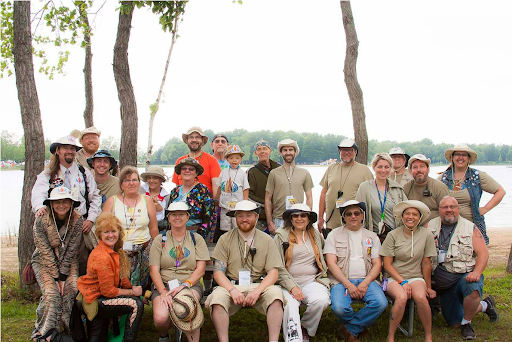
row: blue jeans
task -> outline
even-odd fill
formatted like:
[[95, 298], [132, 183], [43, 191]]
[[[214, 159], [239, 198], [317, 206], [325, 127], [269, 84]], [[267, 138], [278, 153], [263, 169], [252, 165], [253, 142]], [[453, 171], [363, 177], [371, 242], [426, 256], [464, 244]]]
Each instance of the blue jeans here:
[[[345, 295], [346, 289], [342, 283], [337, 284], [331, 288], [331, 308], [334, 313], [340, 322], [344, 324], [346, 328], [352, 335], [357, 336], [366, 328], [374, 324], [377, 319], [387, 308], [388, 302], [382, 289], [374, 280], [369, 286], [366, 293], [362, 300], [366, 304], [359, 312], [355, 313], [351, 306], [353, 300], [348, 293]], [[350, 279], [350, 282], [357, 286], [365, 279]]]
[[466, 279], [467, 272], [458, 280], [456, 284], [444, 291], [440, 292], [441, 306], [441, 312], [446, 321], [450, 326], [461, 323], [464, 316], [464, 311], [463, 304], [465, 297], [472, 293], [474, 291], [478, 291], [481, 299], [482, 295], [484, 275], [483, 274], [478, 282], [467, 282]]

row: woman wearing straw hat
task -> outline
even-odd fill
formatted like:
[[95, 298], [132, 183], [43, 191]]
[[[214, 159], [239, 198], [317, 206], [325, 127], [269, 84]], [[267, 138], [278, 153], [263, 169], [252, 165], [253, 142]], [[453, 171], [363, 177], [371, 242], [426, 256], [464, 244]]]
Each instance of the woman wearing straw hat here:
[[[200, 335], [200, 328], [204, 320], [203, 314], [199, 303], [204, 290], [200, 280], [205, 273], [206, 261], [210, 260], [209, 253], [205, 241], [200, 235], [187, 230], [186, 225], [190, 217], [189, 206], [183, 202], [175, 202], [170, 204], [166, 211], [170, 229], [163, 232], [156, 237], [150, 251], [150, 271], [154, 286], [152, 293], [154, 323], [160, 335], [159, 342], [169, 342], [168, 332], [171, 327], [171, 321], [186, 334], [188, 341], [199, 341]], [[191, 312], [185, 315], [187, 309]]]
[[[490, 176], [487, 173], [468, 167], [477, 161], [477, 153], [463, 143], [446, 150], [445, 155], [446, 159], [451, 165], [442, 173], [438, 179], [448, 186], [450, 194], [458, 201], [460, 208], [460, 215], [464, 218], [475, 223], [483, 235], [486, 243], [489, 244], [489, 239], [486, 233], [486, 228], [484, 215], [500, 203], [506, 193], [503, 187]], [[493, 194], [492, 198], [488, 202], [485, 206], [480, 207], [480, 202], [483, 191]]]
[[387, 288], [386, 292], [394, 301], [390, 316], [390, 322], [387, 340], [389, 342], [394, 341], [394, 334], [403, 316], [407, 300], [412, 298], [417, 306], [417, 311], [424, 328], [426, 342], [432, 342], [432, 336], [431, 332], [432, 318], [428, 298], [435, 298], [436, 293], [431, 286], [431, 264], [430, 257], [436, 256], [436, 248], [433, 236], [423, 225], [429, 221], [430, 209], [420, 201], [409, 200], [398, 203], [392, 210], [397, 221], [402, 221], [403, 225], [390, 232], [387, 236], [380, 250], [380, 255], [384, 257], [384, 275], [387, 279]]
[[[315, 336], [323, 312], [330, 304], [330, 294], [328, 286], [327, 269], [322, 250], [324, 241], [322, 235], [312, 226], [317, 220], [317, 214], [311, 210], [307, 204], [295, 204], [283, 213], [284, 227], [276, 230], [275, 240], [286, 270], [280, 272], [279, 282], [283, 287], [282, 291], [287, 303], [284, 309], [283, 320], [283, 336], [285, 341], [306, 341], [311, 336]], [[301, 320], [299, 312], [299, 307], [301, 303], [307, 304], [307, 308]]]
[[34, 241], [36, 248], [32, 256], [31, 263], [39, 286], [42, 292], [42, 296], [36, 311], [37, 318], [32, 337], [33, 341], [53, 341], [60, 337], [62, 341], [72, 341], [71, 337], [60, 334], [61, 324], [64, 328], [65, 333], [70, 334], [70, 316], [77, 289], [78, 267], [78, 259], [80, 247], [82, 240], [82, 231], [83, 217], [74, 209], [80, 205], [76, 195], [67, 188], [62, 186], [53, 189], [48, 199], [43, 202], [47, 209], [43, 215], [36, 218], [34, 225]]
[[165, 214], [164, 210], [167, 206], [169, 199], [169, 193], [162, 185], [162, 183], [167, 181], [168, 177], [165, 173], [162, 167], [153, 165], [152, 165], [147, 168], [145, 172], [141, 174], [141, 177], [144, 182], [141, 186], [141, 192], [144, 193], [151, 198], [155, 207], [159, 230], [165, 229], [167, 225], [165, 221]]

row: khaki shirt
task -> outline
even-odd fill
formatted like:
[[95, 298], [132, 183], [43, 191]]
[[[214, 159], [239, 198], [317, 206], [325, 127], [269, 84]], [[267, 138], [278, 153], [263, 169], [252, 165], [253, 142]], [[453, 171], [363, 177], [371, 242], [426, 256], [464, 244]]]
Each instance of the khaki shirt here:
[[[275, 243], [269, 235], [255, 228], [255, 233], [251, 247], [257, 249], [253, 259], [249, 252], [249, 248], [247, 248], [245, 267], [251, 271], [251, 282], [260, 282], [260, 279], [265, 277], [270, 270], [282, 268], [283, 264]], [[231, 280], [239, 280], [239, 270], [244, 268], [244, 249], [245, 243], [239, 233], [238, 228], [229, 231], [220, 237], [212, 254], [212, 259], [221, 261], [227, 264], [226, 276]]]
[[277, 218], [281, 219], [283, 214], [286, 209], [286, 196], [293, 195], [296, 203], [304, 203], [304, 193], [310, 191], [314, 186], [310, 173], [306, 169], [296, 166], [292, 167], [293, 171], [291, 174], [291, 186], [289, 183], [288, 178], [291, 170], [285, 170], [283, 165], [270, 172], [265, 190], [272, 195], [272, 200], [273, 210], [272, 214], [273, 218]]
[[392, 180], [398, 183], [403, 186], [404, 184], [413, 179], [412, 175], [409, 173], [408, 169], [405, 169], [405, 171], [403, 174], [399, 175], [392, 171], [389, 176], [388, 179]]
[[338, 190], [343, 190], [343, 197], [346, 201], [355, 199], [356, 193], [361, 183], [365, 181], [374, 179], [373, 175], [368, 167], [359, 163], [355, 162], [352, 166], [341, 163], [332, 164], [327, 169], [320, 183], [321, 186], [327, 190], [325, 202], [325, 212], [326, 228], [333, 229], [342, 225], [339, 210], [335, 209], [338, 196]]
[[97, 186], [102, 200], [101, 205], [102, 208], [107, 199], [118, 194], [120, 194], [121, 191], [119, 185], [119, 180], [118, 178], [111, 175], [109, 175], [109, 177], [107, 181], [103, 183], [97, 183]]
[[87, 169], [92, 170], [92, 168], [88, 165], [87, 161], [88, 157], [85, 156], [83, 148], [77, 152], [76, 153], [75, 157], [75, 161], [80, 165]]
[[[439, 204], [442, 199], [449, 194], [447, 186], [443, 183], [433, 178], [429, 177], [426, 185], [418, 186], [414, 180], [409, 181], [403, 186], [405, 194], [408, 200], [417, 200], [427, 205], [431, 212], [430, 216], [430, 220], [439, 216], [438, 210]], [[430, 192], [430, 196], [424, 196], [423, 193], [427, 186]]]
[[[167, 240], [164, 247], [162, 247], [162, 235], [158, 234], [153, 241], [150, 252], [149, 261], [150, 266], [159, 266], [162, 279], [165, 285], [170, 280], [176, 279], [181, 283], [185, 282], [196, 269], [196, 261], [202, 260], [206, 261], [210, 260], [208, 248], [203, 238], [198, 234], [194, 233], [194, 237], [196, 241], [195, 247], [189, 231], [186, 232], [185, 236], [181, 242], [175, 239], [172, 235], [170, 229], [166, 233]], [[180, 259], [180, 266], [176, 267], [176, 258]]]

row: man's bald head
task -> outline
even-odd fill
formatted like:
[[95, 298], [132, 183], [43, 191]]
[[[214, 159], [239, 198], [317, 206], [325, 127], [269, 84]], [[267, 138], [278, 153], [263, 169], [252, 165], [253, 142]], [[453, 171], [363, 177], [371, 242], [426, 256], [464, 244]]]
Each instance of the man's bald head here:
[[458, 220], [460, 211], [459, 206], [457, 200], [452, 196], [448, 195], [443, 197], [439, 204], [439, 213], [442, 223], [446, 224], [451, 225], [455, 224]]

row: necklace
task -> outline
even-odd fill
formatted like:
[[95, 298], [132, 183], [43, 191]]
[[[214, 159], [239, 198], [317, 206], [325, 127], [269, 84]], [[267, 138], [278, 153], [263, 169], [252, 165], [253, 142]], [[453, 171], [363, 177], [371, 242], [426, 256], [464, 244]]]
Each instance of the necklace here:
[[293, 173], [293, 169], [291, 165], [290, 166], [290, 176], [288, 176], [288, 174], [284, 165], [283, 164], [283, 168], [286, 176], [288, 180], [289, 185], [290, 195], [292, 194], [292, 188], [291, 184], [292, 184]]
[[72, 213], [72, 211], [70, 211], [67, 224], [66, 227], [66, 231], [64, 235], [65, 236], [61, 238], [61, 236], [59, 232], [59, 228], [57, 226], [55, 218], [55, 214], [53, 210], [53, 205], [52, 208], [52, 216], [57, 233], [58, 236], [60, 241], [60, 246], [63, 247], [64, 247], [64, 242], [66, 238], [69, 228], [69, 224]]
[[341, 186], [341, 184], [343, 172], [343, 163], [340, 163], [340, 190], [343, 190], [345, 184], [350, 174], [352, 168], [354, 164], [351, 165], [346, 177], [345, 180]]
[[[135, 208], [137, 204], [138, 196], [137, 194], [137, 197], [133, 206], [133, 207], [128, 206], [125, 201], [125, 196], [123, 192], [123, 205], [125, 221], [125, 225], [127, 230], [132, 229], [135, 225], [134, 214], [135, 216]], [[128, 224], [128, 221], [126, 213], [126, 207], [128, 207], [128, 211], [130, 214], [130, 224]]]

